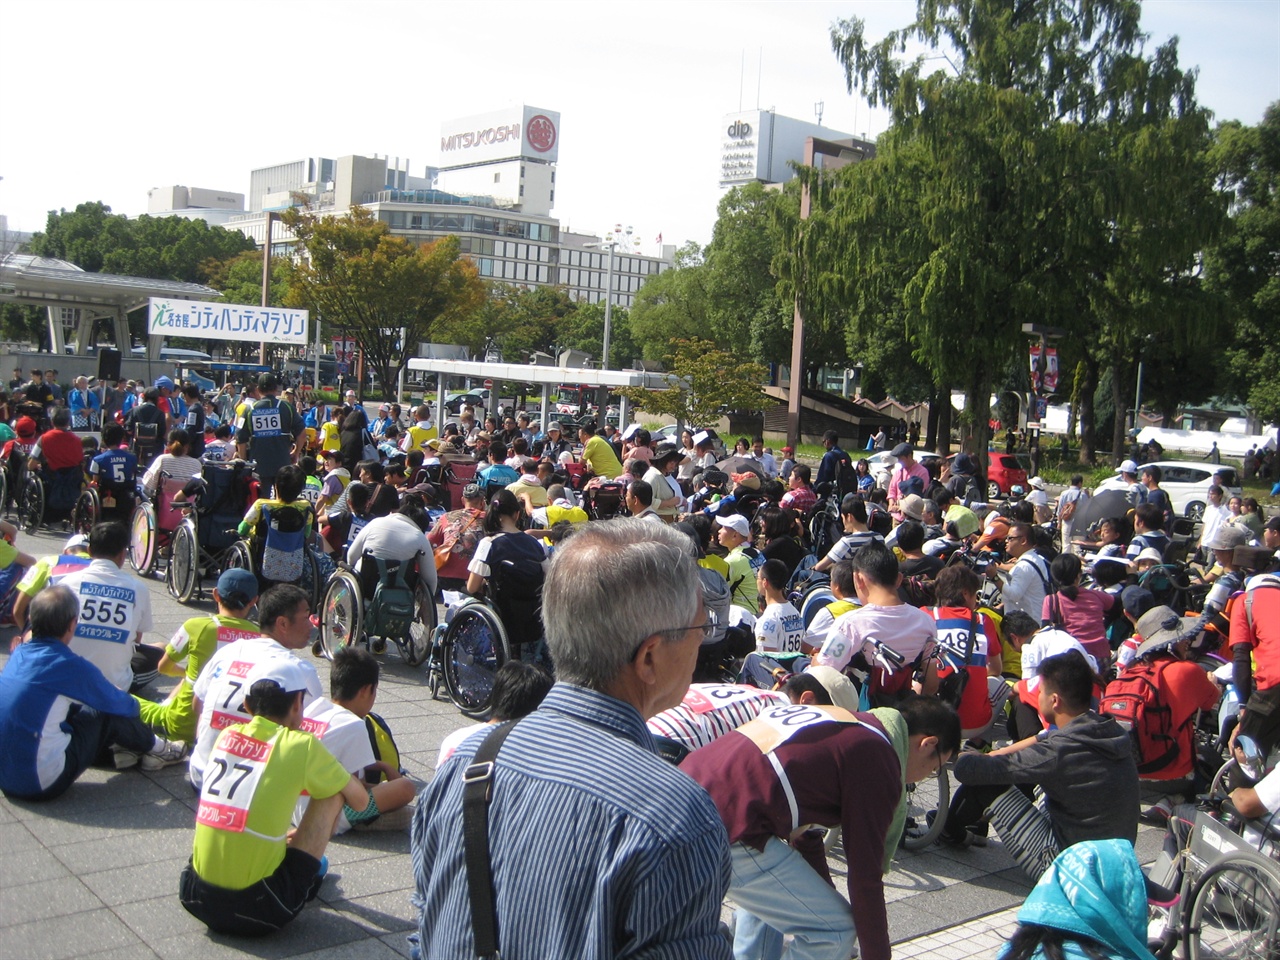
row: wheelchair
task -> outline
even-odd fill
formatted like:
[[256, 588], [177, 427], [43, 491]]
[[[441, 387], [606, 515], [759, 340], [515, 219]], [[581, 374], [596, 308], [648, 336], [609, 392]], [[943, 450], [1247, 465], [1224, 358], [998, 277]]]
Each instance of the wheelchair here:
[[428, 659], [437, 619], [434, 597], [412, 561], [388, 561], [364, 552], [358, 572], [344, 565], [329, 579], [319, 611], [319, 638], [314, 651], [329, 660], [343, 647], [363, 643], [368, 647], [373, 639], [393, 641], [408, 666], [419, 667]]
[[307, 541], [304, 530], [306, 519], [302, 514], [303, 506], [286, 505], [262, 508], [262, 517], [250, 538], [237, 539], [224, 554], [222, 569], [240, 568], [255, 573], [261, 592], [278, 583], [295, 584], [307, 592], [311, 609], [316, 611], [321, 600], [322, 583], [319, 565], [312, 547]]
[[189, 481], [176, 479], [162, 473], [154, 502], [143, 498], [139, 500], [130, 517], [131, 538], [128, 559], [135, 572], [142, 577], [148, 577], [156, 570], [160, 557], [170, 553], [174, 534], [185, 516], [181, 501], [175, 506], [174, 499], [184, 488]]
[[601, 480], [589, 482], [583, 493], [583, 506], [590, 519], [601, 520], [630, 515], [625, 503], [626, 486], [623, 482], [616, 480]]
[[71, 523], [74, 532], [88, 536], [94, 525], [102, 521], [113, 521], [130, 522], [139, 497], [136, 483], [124, 484], [108, 484], [91, 478], [80, 494], [73, 509]]
[[53, 470], [43, 467], [33, 470], [28, 459], [23, 463], [20, 485], [16, 494], [18, 517], [18, 527], [28, 533], [32, 533], [50, 520], [63, 520], [69, 524], [78, 498], [85, 483], [85, 474], [82, 464]]
[[516, 584], [510, 573], [499, 566], [494, 568], [484, 598], [469, 598], [448, 611], [445, 623], [436, 628], [430, 653], [428, 682], [434, 700], [442, 683], [450, 698], [463, 714], [474, 719], [488, 720], [492, 707], [492, 692], [496, 671], [513, 657], [535, 663], [544, 650], [540, 597], [542, 584]]
[[240, 461], [226, 464], [205, 463], [202, 471], [203, 487], [190, 501], [176, 506], [183, 511], [183, 518], [173, 533], [165, 580], [169, 593], [182, 604], [204, 598], [203, 579], [209, 573], [221, 570], [229, 552], [240, 540], [237, 528], [254, 496], [251, 465]]

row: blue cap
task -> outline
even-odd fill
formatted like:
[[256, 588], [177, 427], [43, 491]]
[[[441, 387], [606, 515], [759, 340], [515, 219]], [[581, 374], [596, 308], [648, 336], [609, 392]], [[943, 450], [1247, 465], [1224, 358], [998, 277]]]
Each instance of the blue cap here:
[[166, 376], [159, 376], [154, 382], [154, 387], [158, 389], [165, 388], [173, 389], [174, 383], [172, 379]]
[[245, 607], [259, 594], [259, 586], [256, 576], [250, 571], [240, 568], [229, 568], [220, 575], [217, 584], [217, 591], [223, 603], [230, 607]]

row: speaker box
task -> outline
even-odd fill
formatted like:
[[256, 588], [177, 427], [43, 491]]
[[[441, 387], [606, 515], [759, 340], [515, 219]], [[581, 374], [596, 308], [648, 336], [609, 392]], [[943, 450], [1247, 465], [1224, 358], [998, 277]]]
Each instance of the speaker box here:
[[121, 378], [121, 353], [118, 349], [110, 348], [99, 348], [98, 357], [98, 371], [97, 376], [99, 380], [112, 385]]

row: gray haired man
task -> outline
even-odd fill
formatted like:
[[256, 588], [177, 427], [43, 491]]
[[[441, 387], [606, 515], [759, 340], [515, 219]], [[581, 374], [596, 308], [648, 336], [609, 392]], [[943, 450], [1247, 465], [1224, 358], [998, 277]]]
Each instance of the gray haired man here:
[[[731, 949], [718, 930], [720, 906], [729, 880], [728, 844], [715, 806], [697, 784], [658, 758], [644, 720], [682, 702], [708, 624], [696, 566], [684, 535], [664, 525], [620, 519], [587, 525], [557, 549], [542, 593], [545, 634], [559, 679], [538, 710], [511, 728], [495, 759], [488, 790], [489, 853], [498, 949], [502, 955], [535, 957], [652, 956], [728, 959]], [[486, 765], [472, 761], [485, 738], [477, 734], [464, 741], [422, 794], [411, 841], [423, 957], [475, 955], [462, 824], [464, 780], [489, 776]]]

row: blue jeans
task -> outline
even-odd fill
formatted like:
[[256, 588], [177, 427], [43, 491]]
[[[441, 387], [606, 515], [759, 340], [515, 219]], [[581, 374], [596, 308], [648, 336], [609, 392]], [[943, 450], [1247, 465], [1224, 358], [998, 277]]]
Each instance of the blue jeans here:
[[731, 845], [731, 880], [729, 895], [738, 906], [734, 947], [734, 960], [780, 960], [783, 956], [783, 936], [791, 933], [793, 940], [785, 955], [790, 960], [842, 960], [851, 956], [856, 946], [856, 934], [849, 904], [794, 849], [776, 838], [769, 838], [763, 854], [741, 842]]

